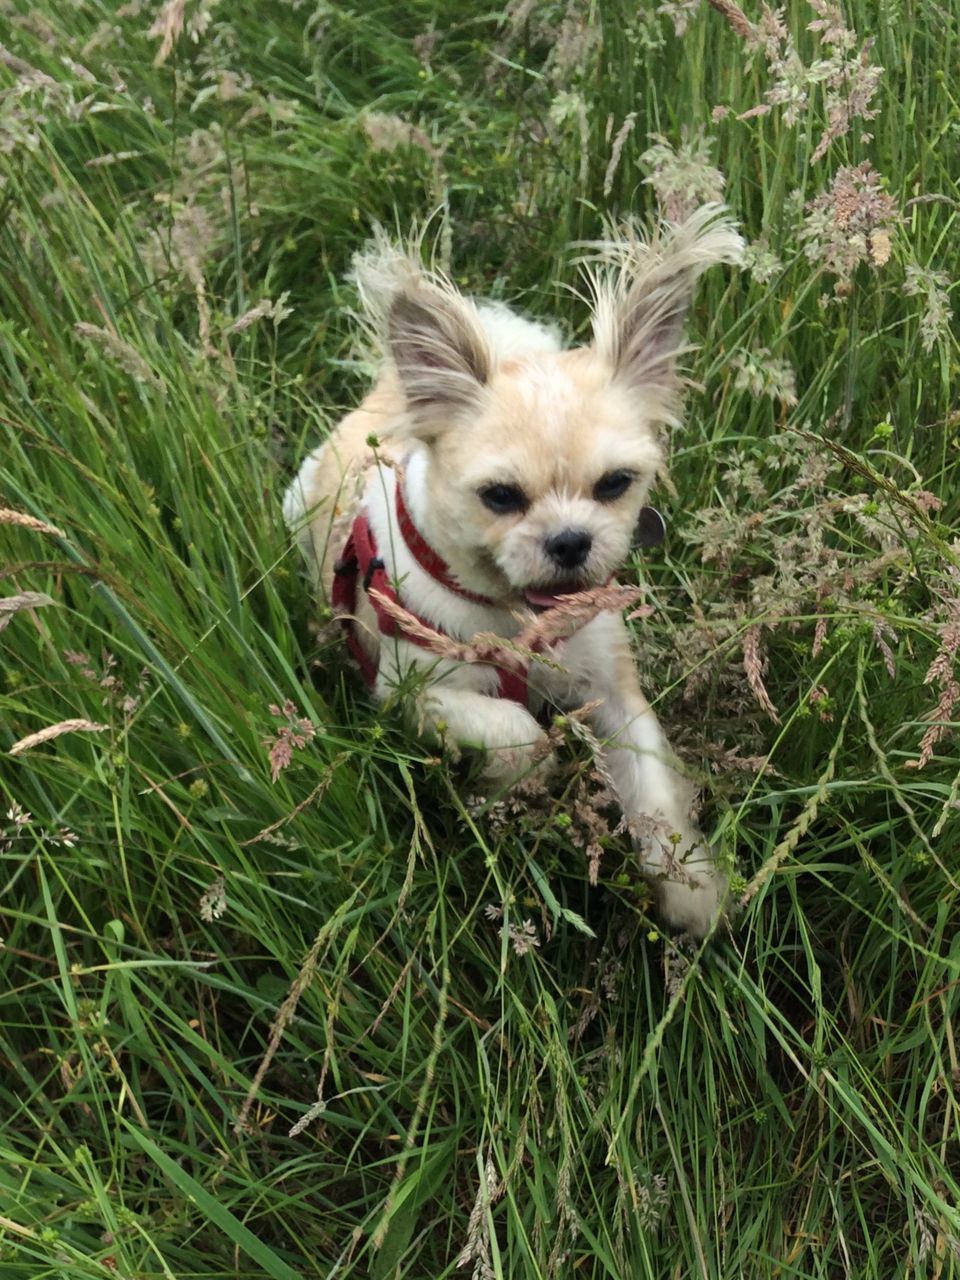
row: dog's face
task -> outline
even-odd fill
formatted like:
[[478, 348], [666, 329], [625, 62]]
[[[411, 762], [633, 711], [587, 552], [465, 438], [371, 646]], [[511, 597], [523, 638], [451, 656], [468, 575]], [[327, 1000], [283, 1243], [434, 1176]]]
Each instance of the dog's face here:
[[564, 352], [535, 341], [525, 349], [522, 333], [496, 309], [479, 308], [443, 279], [410, 274], [392, 296], [386, 318], [389, 353], [403, 389], [408, 411], [400, 431], [422, 445], [415, 460], [427, 493], [430, 529], [437, 549], [453, 567], [476, 566], [488, 592], [508, 602], [523, 598], [533, 607], [549, 607], [555, 596], [605, 583], [626, 560], [639, 513], [662, 459], [661, 430], [678, 418], [678, 380], [675, 368], [685, 313], [696, 277], [713, 262], [736, 259], [742, 244], [729, 224], [710, 206], [651, 245], [628, 240], [608, 245], [607, 270], [591, 276], [594, 309], [592, 345]]
[[477, 562], [500, 585], [502, 597], [522, 597], [535, 608], [549, 607], [555, 595], [605, 583], [626, 560], [637, 518], [661, 460], [656, 424], [646, 418], [635, 397], [617, 383], [606, 363], [591, 349], [579, 349], [504, 361], [495, 367], [475, 397], [473, 406], [428, 438], [426, 479], [432, 528], [442, 534], [445, 545], [437, 548], [449, 559]]

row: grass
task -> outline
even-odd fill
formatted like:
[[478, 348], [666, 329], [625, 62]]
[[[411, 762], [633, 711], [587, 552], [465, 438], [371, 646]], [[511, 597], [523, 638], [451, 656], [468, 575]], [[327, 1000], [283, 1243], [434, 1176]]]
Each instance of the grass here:
[[[953, 674], [959, 618], [957, 340], [934, 312], [957, 275], [958, 12], [925, 0], [853, 1], [843, 12], [882, 70], [873, 107], [814, 161], [830, 108], [821, 82], [791, 124], [782, 106], [744, 120], [781, 74], [708, 7], [677, 38], [668, 17], [624, 4], [534, 5], [523, 21], [474, 4], [189, 6], [198, 40], [183, 34], [159, 66], [153, 8], [6, 3], [0, 74], [0, 505], [36, 521], [0, 524], [0, 596], [45, 592], [53, 603], [17, 611], [1, 634], [0, 1271], [13, 1280], [173, 1277], [792, 1277], [960, 1276], [958, 778]], [[636, 638], [661, 715], [704, 787], [704, 818], [737, 863], [741, 908], [732, 930], [698, 950], [661, 935], [626, 849], [607, 837], [599, 886], [590, 888], [572, 798], [588, 763], [571, 748], [569, 781], [549, 812], [510, 818], [467, 804], [471, 784], [390, 716], [379, 721], [315, 620], [278, 507], [291, 467], [366, 385], [349, 318], [348, 263], [375, 219], [404, 228], [434, 211], [458, 281], [583, 330], [565, 243], [598, 234], [603, 216], [652, 210], [650, 134], [689, 150], [703, 128], [710, 161], [661, 161], [655, 188], [664, 201], [722, 171], [728, 204], [776, 264], [707, 278], [694, 308], [688, 425], [673, 441], [667, 548], [636, 564], [657, 611]], [[801, 234], [840, 169], [871, 161], [898, 216], [868, 218], [859, 265], [842, 280], [824, 264], [851, 233], [833, 205], [815, 240]], [[268, 751], [280, 728], [304, 717], [314, 732], [273, 783]], [[802, 66], [832, 55], [799, 3], [787, 15]], [[73, 718], [108, 726], [7, 754], [21, 737]], [[235, 323], [259, 302], [283, 299], [291, 314]], [[540, 944], [520, 956], [509, 939], [529, 920]]]

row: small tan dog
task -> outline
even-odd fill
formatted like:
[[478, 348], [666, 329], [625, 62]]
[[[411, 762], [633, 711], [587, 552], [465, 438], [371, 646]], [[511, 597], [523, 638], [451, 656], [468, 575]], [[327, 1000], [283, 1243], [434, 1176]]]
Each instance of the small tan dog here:
[[649, 489], [663, 462], [662, 428], [678, 423], [683, 320], [698, 276], [712, 264], [738, 261], [743, 243], [722, 208], [713, 204], [645, 242], [629, 229], [596, 246], [597, 263], [587, 271], [594, 309], [592, 345], [564, 350], [555, 330], [529, 321], [498, 304], [475, 303], [414, 256], [381, 244], [357, 261], [356, 276], [370, 329], [381, 345], [384, 363], [373, 391], [305, 461], [284, 499], [284, 514], [315, 572], [317, 586], [337, 611], [353, 620], [348, 643], [378, 698], [386, 701], [403, 681], [420, 731], [454, 744], [484, 750], [487, 775], [504, 783], [543, 763], [547, 748], [537, 713], [544, 707], [595, 705], [588, 715], [630, 826], [667, 922], [704, 935], [724, 898], [725, 881], [690, 814], [691, 791], [675, 768], [665, 737], [639, 686], [621, 614], [602, 611], [549, 650], [550, 663], [531, 662], [521, 679], [514, 664], [467, 663], [440, 657], [388, 605], [398, 603], [428, 629], [463, 643], [483, 632], [510, 639], [539, 611], [556, 608], [564, 596], [606, 584], [625, 561]]

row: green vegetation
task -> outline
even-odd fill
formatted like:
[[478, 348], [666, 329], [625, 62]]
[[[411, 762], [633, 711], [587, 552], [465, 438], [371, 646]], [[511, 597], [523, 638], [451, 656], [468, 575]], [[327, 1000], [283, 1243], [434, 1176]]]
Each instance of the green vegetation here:
[[[222, 1277], [792, 1277], [960, 1276], [960, 767], [954, 739], [960, 616], [958, 356], [948, 297], [957, 270], [960, 10], [928, 0], [794, 4], [785, 20], [686, 4], [511, 3], [507, 12], [471, 4], [167, 0], [166, 5], [0, 0], [0, 905], [0, 1273], [11, 1280]], [[638, 652], [663, 720], [703, 788], [704, 821], [737, 862], [740, 909], [732, 930], [700, 949], [661, 936], [629, 852], [590, 805], [589, 754], [567, 726], [569, 771], [553, 802], [478, 803], [470, 780], [368, 704], [312, 609], [278, 506], [291, 467], [365, 387], [345, 272], [375, 219], [402, 231], [434, 214], [438, 250], [466, 289], [511, 299], [584, 335], [569, 242], [599, 235], [604, 217], [676, 210], [722, 192], [753, 245], [747, 270], [709, 275], [692, 312], [688, 425], [673, 441], [666, 548], [636, 563], [657, 612], [637, 625]], [[75, 719], [91, 724], [9, 754], [23, 737]]]

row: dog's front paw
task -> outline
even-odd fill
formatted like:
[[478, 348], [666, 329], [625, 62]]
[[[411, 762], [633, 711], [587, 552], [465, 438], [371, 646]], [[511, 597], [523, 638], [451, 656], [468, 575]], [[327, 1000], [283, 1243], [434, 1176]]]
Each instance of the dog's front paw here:
[[659, 911], [665, 922], [698, 938], [704, 937], [723, 908], [727, 895], [728, 878], [713, 865], [702, 863], [691, 869], [683, 880], [657, 879], [656, 892]]
[[533, 780], [543, 783], [547, 782], [555, 770], [556, 758], [544, 733], [531, 743], [486, 748], [483, 759], [482, 772], [485, 780], [496, 786], [507, 786], [522, 779]]
[[498, 699], [470, 690], [451, 688], [431, 688], [417, 705], [419, 730], [438, 741], [456, 758], [465, 750], [481, 753], [481, 771], [485, 780], [499, 789], [523, 778], [534, 776], [544, 781], [551, 771], [551, 753], [549, 741], [541, 726], [525, 707], [506, 699]]
[[705, 936], [722, 910], [728, 894], [728, 877], [717, 865], [717, 855], [697, 829], [682, 822], [647, 817], [633, 822], [632, 827], [643, 870], [654, 886], [659, 913], [666, 923], [697, 937]]

